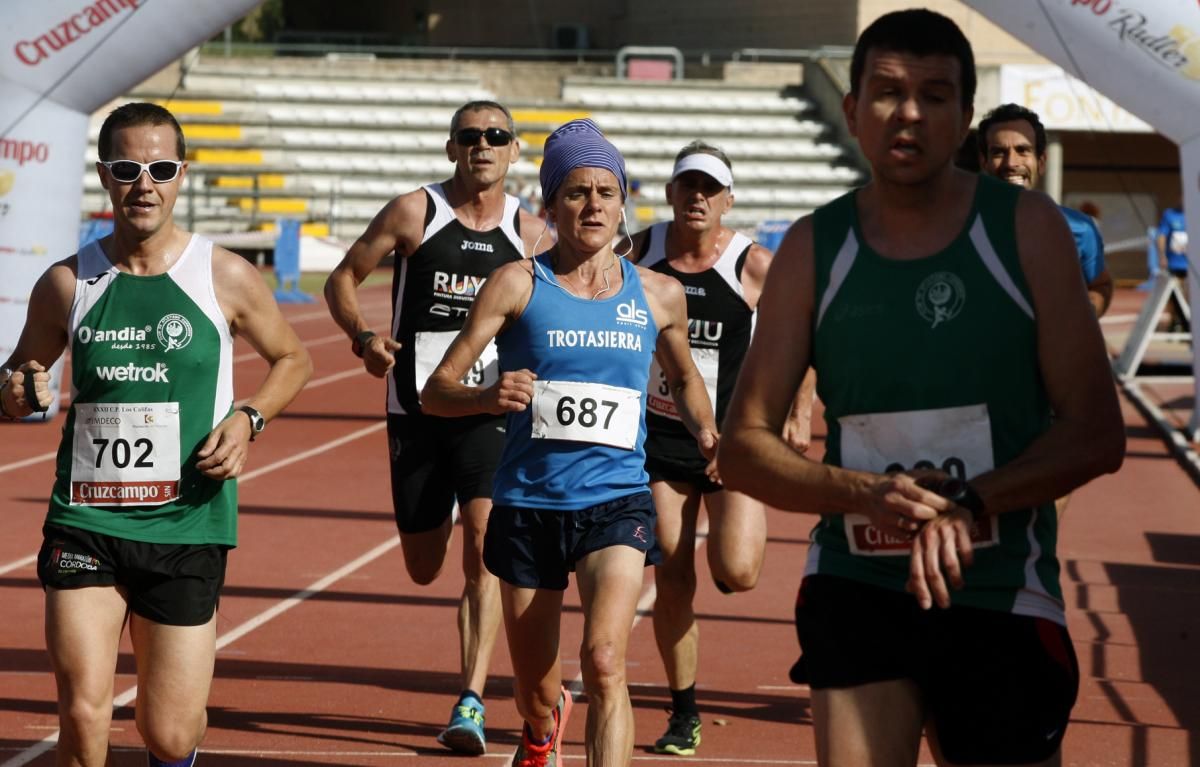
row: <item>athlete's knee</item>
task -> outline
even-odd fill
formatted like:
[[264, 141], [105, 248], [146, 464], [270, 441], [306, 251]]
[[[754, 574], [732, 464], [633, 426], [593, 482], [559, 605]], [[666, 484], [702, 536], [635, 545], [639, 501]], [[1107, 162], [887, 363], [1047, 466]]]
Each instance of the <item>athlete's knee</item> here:
[[404, 546], [404, 558], [406, 570], [409, 576], [417, 585], [424, 586], [429, 585], [435, 581], [441, 573], [445, 563], [445, 549], [434, 548], [430, 540], [429, 545], [424, 547], [410, 544]]
[[417, 586], [427, 586], [433, 583], [437, 579], [440, 574], [442, 569], [440, 564], [431, 564], [423, 561], [417, 562], [406, 560], [406, 569], [409, 576]]
[[626, 674], [625, 656], [613, 641], [602, 641], [589, 646], [585, 644], [581, 653], [583, 680], [590, 694], [602, 694], [624, 689]]
[[709, 565], [714, 579], [724, 586], [731, 592], [740, 592], [752, 590], [757, 585], [762, 567], [762, 558], [746, 556], [727, 557], [724, 562], [718, 557], [710, 557]]
[[80, 736], [94, 736], [100, 733], [107, 733], [111, 725], [112, 711], [112, 700], [97, 700], [80, 697], [60, 702], [59, 710], [60, 724], [64, 730], [68, 730]]
[[182, 760], [189, 756], [199, 745], [205, 732], [207, 721], [206, 711], [202, 709], [191, 716], [182, 716], [177, 712], [157, 715], [150, 713], [136, 716], [137, 728], [147, 748], [161, 761], [170, 762]]
[[655, 580], [657, 595], [655, 602], [655, 609], [665, 608], [669, 610], [691, 604], [697, 588], [697, 578], [693, 567], [667, 567], [659, 566], [655, 573]]

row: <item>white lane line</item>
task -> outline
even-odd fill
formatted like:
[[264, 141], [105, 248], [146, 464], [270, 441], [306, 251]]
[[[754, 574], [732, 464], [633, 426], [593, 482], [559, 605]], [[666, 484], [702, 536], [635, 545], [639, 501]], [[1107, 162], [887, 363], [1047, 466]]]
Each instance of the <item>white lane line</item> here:
[[367, 374], [367, 371], [361, 367], [356, 367], [351, 369], [346, 370], [317, 379], [311, 380], [305, 388], [313, 388], [321, 386], [361, 374]]
[[1138, 315], [1134, 314], [1115, 314], [1111, 315], [1105, 315], [1098, 320], [1102, 324], [1119, 324], [1135, 321]]
[[[304, 390], [319, 387], [361, 374], [365, 374], [366, 370], [360, 367], [356, 367], [325, 376], [317, 379], [311, 379], [306, 385]], [[239, 407], [249, 401], [249, 398], [246, 398], [235, 401], [234, 406]]]
[[[316, 319], [331, 319], [331, 315], [327, 308], [323, 308], [312, 311], [284, 317], [290, 323], [303, 322]], [[374, 300], [359, 304], [360, 313], [364, 313], [376, 311], [381, 311], [392, 308], [392, 304], [389, 291], [389, 297], [381, 300]]]
[[382, 429], [386, 428], [386, 421], [382, 421], [361, 429], [312, 449], [295, 454], [247, 473], [238, 478], [239, 485], [252, 480], [264, 474], [328, 451]]
[[[336, 582], [382, 556], [399, 545], [399, 536], [393, 536], [337, 570], [316, 581], [292, 596], [279, 602], [217, 638], [215, 647], [219, 650], [324, 590]], [[56, 729], [52, 734], [3, 763], [0, 767], [22, 767], [53, 748], [59, 739], [60, 731]], [[136, 699], [137, 689], [136, 684], [113, 699], [113, 710], [121, 708]]]
[[[306, 340], [302, 341], [302, 345], [306, 348], [329, 344], [339, 341], [345, 341], [348, 345], [350, 342], [344, 333], [337, 333], [310, 340]], [[261, 358], [255, 350], [233, 357], [233, 363], [240, 363]]]
[[0, 576], [22, 568], [36, 562], [37, 558], [37, 553], [12, 562], [0, 566]]
[[3, 473], [16, 470], [55, 458], [57, 451], [42, 454], [26, 459], [9, 464], [0, 465], [0, 473]]

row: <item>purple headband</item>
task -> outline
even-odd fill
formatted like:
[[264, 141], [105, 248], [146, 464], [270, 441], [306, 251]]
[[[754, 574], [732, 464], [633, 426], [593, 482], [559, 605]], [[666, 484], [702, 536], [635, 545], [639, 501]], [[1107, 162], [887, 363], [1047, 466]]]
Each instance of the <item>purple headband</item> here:
[[597, 126], [589, 119], [577, 119], [568, 122], [553, 131], [545, 142], [540, 174], [543, 200], [550, 201], [570, 172], [576, 168], [587, 167], [607, 169], [617, 177], [624, 200], [627, 187], [627, 181], [624, 160], [618, 149], [607, 140]]

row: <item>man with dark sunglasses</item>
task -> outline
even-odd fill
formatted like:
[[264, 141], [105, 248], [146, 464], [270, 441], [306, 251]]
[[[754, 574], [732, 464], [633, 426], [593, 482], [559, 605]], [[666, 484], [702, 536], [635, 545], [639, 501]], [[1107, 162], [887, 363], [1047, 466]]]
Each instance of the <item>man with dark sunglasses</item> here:
[[[428, 585], [441, 573], [452, 535], [454, 505], [457, 500], [464, 526], [464, 588], [459, 614], [462, 692], [438, 741], [454, 751], [471, 754], [485, 754], [483, 691], [500, 617], [498, 581], [482, 564], [483, 539], [491, 509], [492, 479], [504, 442], [504, 418], [492, 415], [445, 419], [423, 413], [418, 394], [461, 327], [474, 300], [492, 269], [532, 254], [546, 231], [545, 223], [521, 209], [518, 199], [504, 192], [505, 174], [520, 155], [511, 113], [495, 101], [471, 101], [454, 112], [445, 149], [456, 170], [450, 179], [393, 198], [377, 215], [330, 276], [324, 291], [332, 316], [352, 339], [352, 349], [372, 375], [388, 378], [387, 410], [393, 505], [407, 571], [416, 584]], [[360, 310], [356, 289], [387, 254], [395, 252], [393, 321], [390, 334], [375, 334]], [[486, 387], [498, 380], [497, 352], [492, 344], [475, 363], [463, 383]]]
[[[311, 361], [254, 267], [244, 259], [176, 226], [172, 211], [186, 169], [183, 135], [173, 115], [156, 104], [129, 103], [113, 111], [100, 128], [97, 172], [113, 206], [114, 232], [49, 268], [33, 288], [26, 325], [0, 379], [0, 414], [16, 418], [47, 407], [55, 393], [47, 390], [46, 368], [67, 348], [71, 349], [73, 398], [66, 417], [37, 569], [45, 594], [47, 644], [59, 691], [58, 764], [111, 764], [109, 739], [113, 702], [113, 680], [123, 628], [127, 620], [138, 669], [137, 728], [147, 746], [149, 766], [191, 766], [207, 724], [206, 705], [214, 669], [217, 605], [229, 550], [237, 544], [237, 478], [245, 464], [249, 444], [303, 387], [311, 372]], [[233, 336], [242, 335], [271, 366], [263, 382], [242, 407], [233, 409]]]

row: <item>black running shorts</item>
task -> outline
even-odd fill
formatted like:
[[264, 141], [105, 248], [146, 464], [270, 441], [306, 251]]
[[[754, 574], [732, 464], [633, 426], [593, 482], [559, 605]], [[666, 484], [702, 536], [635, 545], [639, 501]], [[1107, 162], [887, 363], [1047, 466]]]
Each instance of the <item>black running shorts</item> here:
[[484, 544], [483, 560], [488, 570], [505, 582], [519, 587], [565, 590], [568, 584], [568, 573], [576, 570], [576, 563], [588, 554], [610, 546], [625, 545], [646, 553], [646, 565], [658, 564], [662, 559], [655, 535], [655, 510], [650, 492], [642, 492], [577, 511], [561, 511], [496, 505], [490, 514]]
[[452, 511], [455, 499], [462, 505], [475, 498], [491, 498], [493, 476], [504, 446], [504, 417], [489, 416], [446, 418], [424, 415], [401, 415], [389, 414], [387, 418], [393, 506], [399, 532], [412, 534], [426, 532], [440, 527]]
[[155, 623], [177, 626], [195, 626], [207, 624], [216, 610], [225, 575], [228, 547], [215, 544], [158, 544], [134, 541], [76, 528], [46, 524], [43, 529], [44, 541], [38, 556], [38, 575], [44, 589], [67, 589], [98, 586], [115, 586], [123, 590], [132, 612]]
[[911, 679], [918, 685], [944, 757], [954, 764], [1027, 764], [1045, 761], [1059, 749], [1078, 690], [1079, 670], [1067, 628], [1042, 618], [967, 607], [921, 610], [913, 596], [825, 574], [805, 577], [796, 606], [796, 625], [803, 653], [801, 669], [812, 689], [843, 688], [890, 680]]
[[685, 437], [661, 433], [650, 427], [645, 444], [646, 456], [645, 467], [651, 481], [665, 481], [682, 483], [690, 485], [703, 493], [717, 492], [723, 489], [722, 485], [710, 480], [705, 472], [708, 462], [701, 452], [694, 438], [689, 435]]

